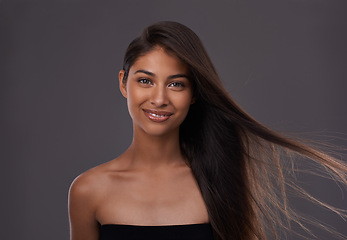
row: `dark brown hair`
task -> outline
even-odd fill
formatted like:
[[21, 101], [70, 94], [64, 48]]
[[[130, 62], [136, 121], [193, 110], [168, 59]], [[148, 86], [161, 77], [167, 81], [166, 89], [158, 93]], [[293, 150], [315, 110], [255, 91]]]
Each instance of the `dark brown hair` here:
[[231, 240], [246, 239], [266, 239], [267, 232], [271, 232], [274, 239], [278, 238], [276, 230], [278, 226], [287, 228], [286, 222], [294, 221], [301, 224], [297, 216], [291, 212], [287, 204], [286, 185], [294, 188], [312, 201], [316, 200], [285, 179], [284, 165], [289, 158], [282, 158], [283, 154], [293, 152], [317, 162], [344, 184], [346, 184], [346, 165], [320, 151], [314, 149], [291, 139], [284, 137], [262, 125], [240, 108], [225, 89], [203, 45], [197, 35], [187, 27], [179, 23], [166, 21], [154, 24], [144, 29], [141, 35], [130, 43], [125, 55], [123, 69], [125, 73], [123, 81], [126, 81], [129, 70], [137, 58], [152, 50], [155, 46], [160, 46], [176, 55], [187, 65], [190, 71], [194, 85], [195, 102], [190, 108], [188, 115], [180, 127], [180, 139], [181, 149], [187, 160], [198, 183], [208, 210], [209, 218], [215, 234], [215, 239]]

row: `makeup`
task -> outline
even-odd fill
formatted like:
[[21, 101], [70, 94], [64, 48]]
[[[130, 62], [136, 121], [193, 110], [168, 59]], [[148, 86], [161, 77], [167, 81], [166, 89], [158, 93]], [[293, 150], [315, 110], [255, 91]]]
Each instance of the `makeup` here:
[[166, 111], [160, 111], [152, 109], [143, 109], [145, 116], [152, 121], [157, 122], [163, 122], [168, 120], [173, 113]]

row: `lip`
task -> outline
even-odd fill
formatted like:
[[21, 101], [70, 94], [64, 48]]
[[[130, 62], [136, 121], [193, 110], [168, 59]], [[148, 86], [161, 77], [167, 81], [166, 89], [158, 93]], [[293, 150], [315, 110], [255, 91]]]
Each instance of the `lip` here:
[[143, 109], [145, 116], [152, 121], [157, 122], [163, 122], [168, 120], [173, 114], [172, 112], [164, 111], [160, 111], [152, 109]]

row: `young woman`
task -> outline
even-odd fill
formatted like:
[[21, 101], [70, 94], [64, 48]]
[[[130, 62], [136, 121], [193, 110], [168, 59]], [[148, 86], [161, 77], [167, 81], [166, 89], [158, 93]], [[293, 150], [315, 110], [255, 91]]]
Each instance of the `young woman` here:
[[[80, 175], [73, 183], [70, 190], [69, 201], [71, 240], [124, 239], [234, 239], [265, 239], [269, 231], [273, 238], [278, 238], [277, 227], [286, 228], [285, 222], [299, 221], [287, 206], [285, 186], [291, 184], [286, 181], [281, 157], [285, 151], [292, 152], [308, 158], [321, 165], [343, 184], [346, 184], [346, 165], [323, 153], [293, 140], [283, 137], [261, 125], [242, 110], [232, 99], [223, 86], [202, 44], [196, 34], [184, 25], [173, 22], [160, 22], [144, 29], [143, 33], [130, 44], [125, 55], [123, 68], [119, 73], [119, 83], [122, 94], [127, 99], [128, 109], [133, 121], [133, 140], [131, 145], [122, 155], [111, 161], [96, 167]], [[306, 193], [300, 192], [313, 201], [316, 200]]]

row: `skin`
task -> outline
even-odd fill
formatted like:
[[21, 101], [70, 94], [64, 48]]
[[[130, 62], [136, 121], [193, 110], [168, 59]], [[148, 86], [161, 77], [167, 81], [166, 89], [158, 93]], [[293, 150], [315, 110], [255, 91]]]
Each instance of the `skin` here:
[[[179, 127], [185, 118], [190, 106], [194, 101], [192, 94], [192, 85], [188, 77], [188, 69], [176, 56], [158, 47], [157, 47], [148, 53], [138, 58], [130, 68], [127, 81], [124, 85], [122, 81], [124, 74], [123, 69], [119, 74], [119, 83], [122, 94], [127, 99], [128, 109], [133, 121], [133, 140], [131, 145], [122, 155], [115, 159], [87, 171], [75, 179], [70, 188], [69, 195], [69, 209], [71, 236], [70, 240], [98, 240], [99, 225], [106, 224], [146, 225], [175, 225], [204, 223], [209, 222], [206, 207], [197, 184], [190, 169], [187, 165], [179, 146]], [[157, 122], [152, 120], [145, 114], [144, 109], [149, 109], [153, 111], [163, 111], [173, 114], [164, 121]]]

